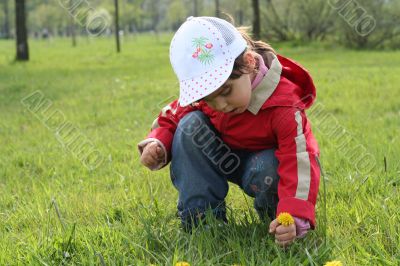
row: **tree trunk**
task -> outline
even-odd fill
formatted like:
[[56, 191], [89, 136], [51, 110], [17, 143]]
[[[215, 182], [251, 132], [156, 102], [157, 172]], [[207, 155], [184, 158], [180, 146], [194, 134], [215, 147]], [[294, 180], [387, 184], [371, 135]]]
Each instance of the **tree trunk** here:
[[116, 43], [117, 53], [120, 53], [121, 50], [120, 45], [120, 39], [119, 30], [120, 32], [119, 25], [119, 13], [118, 0], [114, 0], [115, 8], [115, 29]]
[[16, 60], [19, 61], [28, 61], [29, 59], [28, 37], [27, 32], [26, 21], [25, 0], [15, 0], [16, 20], [16, 49], [17, 47]]
[[[77, 46], [76, 35], [75, 28], [75, 24], [73, 16], [70, 16], [70, 25], [69, 29], [70, 27], [70, 32], [72, 40], [72, 46], [75, 47]], [[73, 1], [70, 1], [70, 8], [73, 9], [74, 7]]]
[[243, 25], [244, 17], [244, 13], [242, 9], [238, 11], [239, 25]]
[[252, 0], [253, 10], [253, 32], [254, 38], [258, 40], [260, 37], [260, 14], [259, 1], [257, 0]]
[[70, 30], [72, 41], [72, 46], [75, 47], [77, 46], [76, 36], [75, 27], [73, 19], [72, 19], [70, 23]]
[[198, 15], [198, 0], [194, 0], [193, 2], [194, 6], [194, 9], [193, 16], [197, 17]]
[[3, 4], [4, 17], [4, 21], [3, 28], [4, 38], [9, 39], [11, 37], [10, 32], [9, 14], [9, 5], [8, 7], [9, 1], [7, 0], [5, 0]]
[[220, 2], [219, 0], [215, 0], [215, 11], [216, 17], [220, 17]]

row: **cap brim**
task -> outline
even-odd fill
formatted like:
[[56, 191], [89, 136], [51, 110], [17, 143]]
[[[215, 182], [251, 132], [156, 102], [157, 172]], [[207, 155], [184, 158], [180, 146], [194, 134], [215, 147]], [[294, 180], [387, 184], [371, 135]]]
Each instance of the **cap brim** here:
[[207, 72], [203, 73], [203, 75], [191, 79], [180, 81], [180, 91], [179, 102], [180, 106], [184, 107], [189, 105], [194, 102], [198, 101], [214, 92], [224, 84], [228, 79], [232, 72], [234, 64], [235, 59], [226, 59], [226, 62]]

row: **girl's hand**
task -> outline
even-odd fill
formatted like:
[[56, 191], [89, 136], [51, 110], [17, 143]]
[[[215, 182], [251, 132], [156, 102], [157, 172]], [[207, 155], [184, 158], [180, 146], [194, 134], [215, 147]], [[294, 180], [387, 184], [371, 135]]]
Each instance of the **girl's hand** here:
[[151, 142], [144, 147], [140, 160], [142, 164], [150, 169], [153, 169], [163, 162], [165, 158], [165, 154], [163, 150], [157, 142]]
[[274, 234], [275, 234], [275, 241], [279, 246], [286, 247], [293, 243], [296, 238], [296, 225], [294, 224], [288, 225], [290, 226], [286, 226], [279, 224], [277, 218], [270, 223], [269, 229], [269, 233]]

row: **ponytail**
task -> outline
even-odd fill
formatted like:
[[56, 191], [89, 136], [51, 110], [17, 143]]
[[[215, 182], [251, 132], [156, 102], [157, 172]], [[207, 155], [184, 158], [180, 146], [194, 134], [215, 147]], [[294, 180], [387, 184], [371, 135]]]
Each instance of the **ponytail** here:
[[272, 53], [276, 54], [275, 50], [267, 43], [260, 40], [256, 41], [254, 41], [251, 37], [248, 32], [249, 27], [239, 27], [238, 30], [246, 41], [248, 45], [248, 48], [238, 56], [235, 60], [233, 70], [229, 78], [230, 79], [235, 79], [240, 78], [242, 74], [246, 74], [248, 69], [247, 65], [244, 59], [244, 53], [250, 51], [252, 51], [256, 53], [261, 55], [264, 59], [264, 61], [268, 58], [268, 54]]

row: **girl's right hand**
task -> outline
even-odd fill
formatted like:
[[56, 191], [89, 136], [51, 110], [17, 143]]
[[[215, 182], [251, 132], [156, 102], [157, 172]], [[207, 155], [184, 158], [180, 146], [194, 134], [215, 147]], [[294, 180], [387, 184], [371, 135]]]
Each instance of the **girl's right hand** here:
[[142, 164], [150, 169], [154, 169], [155, 168], [164, 161], [165, 157], [165, 154], [161, 146], [156, 142], [151, 142], [144, 147], [140, 160]]

